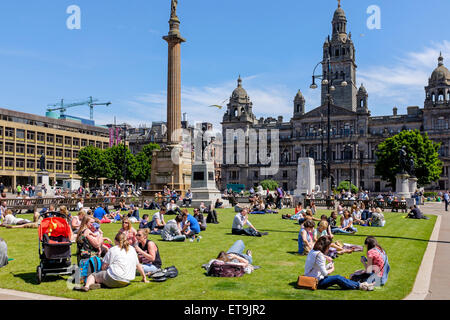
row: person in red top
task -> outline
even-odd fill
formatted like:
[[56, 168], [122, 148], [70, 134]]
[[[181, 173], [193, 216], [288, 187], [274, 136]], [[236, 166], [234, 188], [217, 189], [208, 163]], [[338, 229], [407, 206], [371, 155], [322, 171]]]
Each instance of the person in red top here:
[[380, 279], [383, 277], [386, 258], [386, 253], [382, 247], [378, 243], [375, 237], [371, 236], [368, 236], [364, 243], [367, 248], [367, 258], [364, 256], [361, 257], [361, 262], [364, 266], [363, 270], [356, 271], [355, 273], [351, 275], [351, 280], [361, 282], [366, 282], [369, 277], [375, 273]]

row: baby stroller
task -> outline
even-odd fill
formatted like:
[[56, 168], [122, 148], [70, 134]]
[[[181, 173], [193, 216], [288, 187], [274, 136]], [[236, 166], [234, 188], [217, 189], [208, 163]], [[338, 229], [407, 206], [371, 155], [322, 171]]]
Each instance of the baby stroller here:
[[[71, 239], [72, 233], [71, 228], [66, 220], [64, 215], [58, 212], [52, 212], [48, 213], [45, 213], [45, 217], [42, 221], [38, 229], [39, 239], [39, 248], [40, 264], [37, 268], [36, 277], [38, 285], [46, 275], [65, 275], [72, 274], [72, 270], [74, 270], [71, 263]], [[42, 244], [42, 252], [41, 249], [41, 242]]]

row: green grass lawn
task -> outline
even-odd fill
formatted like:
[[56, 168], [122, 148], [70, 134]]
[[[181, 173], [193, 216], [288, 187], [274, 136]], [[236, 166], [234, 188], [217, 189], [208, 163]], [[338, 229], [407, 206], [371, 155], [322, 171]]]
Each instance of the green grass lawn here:
[[[210, 224], [199, 242], [172, 243], [162, 242], [160, 236], [149, 236], [159, 247], [164, 268], [175, 264], [179, 271], [179, 276], [162, 283], [141, 283], [141, 277], [137, 276], [134, 282], [126, 288], [97, 290], [86, 293], [71, 291], [66, 287], [66, 277], [52, 276], [38, 286], [34, 274], [39, 263], [37, 230], [21, 229], [15, 230], [0, 228], [0, 237], [4, 238], [8, 245], [8, 255], [15, 260], [0, 270], [0, 287], [42, 294], [78, 299], [92, 299], [179, 300], [231, 300], [235, 299], [248, 300], [257, 300], [368, 299], [402, 299], [410, 293], [436, 220], [436, 216], [430, 216], [430, 220], [414, 220], [404, 219], [402, 213], [384, 213], [388, 224], [383, 228], [358, 227], [358, 233], [354, 235], [339, 235], [335, 238], [347, 243], [363, 245], [366, 236], [371, 235], [376, 236], [380, 244], [388, 253], [391, 269], [387, 285], [372, 292], [346, 291], [331, 289], [312, 292], [294, 288], [297, 277], [304, 272], [305, 256], [296, 255], [299, 226], [294, 221], [281, 219], [281, 213], [293, 213], [292, 210], [283, 210], [279, 214], [257, 215], [250, 215], [250, 221], [261, 231], [267, 231], [270, 235], [260, 238], [231, 235], [231, 225], [235, 212], [231, 209], [221, 209], [219, 213], [219, 225]], [[253, 250], [254, 264], [263, 267], [241, 278], [232, 279], [207, 277], [201, 265], [216, 257], [221, 250], [226, 250], [238, 239], [244, 240], [246, 248]], [[354, 271], [361, 268], [360, 257], [364, 254], [359, 252], [338, 257], [335, 261], [336, 273], [347, 277]], [[112, 239], [120, 228], [120, 224], [101, 225], [106, 236]], [[329, 211], [321, 210], [318, 215], [325, 213], [329, 216]], [[174, 217], [167, 215], [166, 221]], [[76, 246], [72, 245], [74, 254]], [[76, 262], [75, 255], [71, 261]]]

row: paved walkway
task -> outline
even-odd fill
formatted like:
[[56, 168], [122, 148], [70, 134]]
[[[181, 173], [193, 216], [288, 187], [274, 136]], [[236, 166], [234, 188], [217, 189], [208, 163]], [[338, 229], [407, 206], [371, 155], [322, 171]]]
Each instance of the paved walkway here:
[[2, 289], [0, 289], [0, 300], [69, 300], [67, 299], [61, 298], [42, 295], [24, 292], [12, 290]]
[[423, 213], [432, 213], [441, 216], [441, 223], [435, 255], [433, 262], [429, 291], [425, 299], [426, 300], [450, 300], [450, 274], [449, 270], [450, 262], [450, 211], [446, 212], [444, 208], [444, 204], [423, 205]]
[[437, 215], [436, 224], [425, 253], [411, 294], [406, 297], [405, 300], [450, 300], [450, 291], [449, 287], [450, 279], [450, 274], [447, 267], [450, 262], [450, 212], [445, 212], [444, 203], [428, 203], [421, 206], [422, 212], [427, 215]]

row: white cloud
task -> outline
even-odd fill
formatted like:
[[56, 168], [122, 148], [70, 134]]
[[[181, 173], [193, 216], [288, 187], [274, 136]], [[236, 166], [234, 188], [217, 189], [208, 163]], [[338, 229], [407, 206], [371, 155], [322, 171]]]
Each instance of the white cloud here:
[[[211, 122], [216, 129], [221, 129], [221, 123], [230, 96], [237, 85], [235, 80], [229, 80], [214, 86], [194, 87], [186, 86], [182, 87], [182, 113], [187, 113], [189, 123], [194, 124], [197, 122]], [[286, 87], [282, 85], [260, 86], [255, 83], [258, 79], [260, 75], [253, 75], [248, 77], [243, 77], [243, 86], [249, 95], [253, 105], [253, 111], [257, 117], [265, 117], [283, 115], [286, 122], [291, 117], [292, 109], [292, 102], [296, 92], [292, 92]], [[117, 122], [125, 122], [135, 125], [145, 124], [150, 127], [152, 121], [166, 121], [166, 91], [152, 93], [146, 93], [120, 102], [121, 108], [117, 107], [114, 111], [117, 112]], [[98, 119], [97, 123], [112, 123], [111, 116], [103, 117]], [[222, 109], [210, 107], [212, 105], [222, 105]]]
[[418, 105], [422, 107], [425, 96], [424, 88], [428, 83], [428, 79], [436, 66], [440, 51], [444, 57], [450, 58], [450, 41], [445, 41], [441, 43], [431, 43], [431, 46], [423, 49], [422, 51], [406, 53], [403, 57], [396, 58], [394, 63], [389, 66], [378, 66], [374, 65], [358, 70], [358, 86], [362, 82], [366, 88], [369, 94], [369, 108], [376, 114], [381, 114], [386, 113], [386, 109], [395, 106], [403, 107], [406, 111], [406, 106], [411, 105]]

